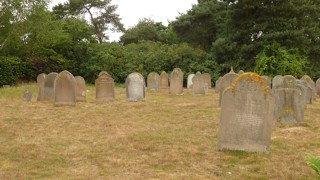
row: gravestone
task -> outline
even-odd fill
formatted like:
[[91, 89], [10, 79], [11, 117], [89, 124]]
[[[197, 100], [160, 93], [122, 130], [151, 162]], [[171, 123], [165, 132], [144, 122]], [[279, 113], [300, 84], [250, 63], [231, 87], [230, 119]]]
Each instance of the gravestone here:
[[127, 100], [130, 101], [144, 101], [146, 100], [146, 96], [145, 81], [143, 76], [139, 73], [135, 72], [128, 75], [128, 76], [126, 79], [126, 90]]
[[312, 100], [315, 100], [317, 95], [316, 85], [314, 81], [307, 75], [304, 75], [300, 80], [306, 81], [311, 89], [312, 89]]
[[191, 89], [193, 84], [192, 80], [195, 75], [196, 74], [189, 74], [187, 78], [187, 86], [188, 90], [190, 87]]
[[320, 78], [318, 78], [316, 82], [316, 85], [317, 95], [320, 96]]
[[310, 86], [305, 80], [301, 79], [296, 81], [298, 82], [297, 83], [301, 85], [305, 88], [306, 94], [305, 100], [306, 104], [312, 104], [313, 99], [312, 98], [313, 94], [312, 89]]
[[283, 76], [279, 75], [276, 75], [272, 80], [272, 89], [273, 89], [278, 86], [281, 86], [282, 84], [282, 80]]
[[45, 96], [44, 86], [46, 74], [44, 73], [42, 73], [37, 76], [37, 80], [38, 92], [37, 101], [43, 101]]
[[[297, 83], [297, 88], [301, 90], [301, 94], [302, 98], [301, 103], [303, 106], [304, 107], [308, 106], [307, 105], [308, 100], [306, 99], [308, 98], [307, 95], [308, 88], [305, 87], [305, 85], [303, 85], [302, 81], [301, 81], [297, 79], [296, 81]], [[311, 97], [311, 93], [312, 93], [310, 90], [310, 96], [309, 100]]]
[[26, 102], [30, 102], [32, 98], [32, 92], [29, 90], [25, 90], [23, 96], [23, 100]]
[[54, 88], [54, 83], [55, 79], [58, 75], [58, 73], [54, 72], [49, 73], [45, 78], [44, 83], [44, 95], [43, 100], [47, 101], [54, 102], [54, 95], [55, 97]]
[[159, 74], [155, 72], [152, 72], [148, 74], [147, 79], [147, 87], [148, 89], [158, 91], [160, 87], [160, 78]]
[[203, 73], [202, 75], [206, 84], [207, 84], [208, 89], [211, 89], [212, 88], [212, 84], [211, 79], [212, 81], [211, 76], [209, 73]]
[[221, 88], [221, 81], [222, 77], [221, 76], [216, 80], [215, 85], [215, 92], [218, 93], [219, 93], [219, 92]]
[[244, 71], [242, 70], [238, 70], [240, 71], [236, 74], [240, 75], [244, 73]]
[[183, 93], [183, 73], [180, 68], [174, 68], [174, 69], [171, 73], [170, 80], [170, 84], [169, 91], [171, 94], [178, 95], [182, 95]]
[[265, 81], [269, 88], [270, 90], [271, 86], [271, 78], [267, 76], [261, 76], [264, 80]]
[[271, 137], [271, 133], [273, 121], [274, 101], [273, 97], [264, 81], [258, 74], [252, 73], [244, 73], [236, 79], [234, 84], [224, 91], [221, 106], [221, 118], [219, 124], [217, 150], [237, 150], [251, 152], [260, 152], [267, 153], [269, 148], [269, 144]]
[[169, 87], [169, 81], [168, 74], [164, 71], [162, 71], [160, 75], [160, 89], [168, 89]]
[[54, 105], [68, 105], [75, 106], [76, 104], [76, 81], [73, 75], [68, 71], [64, 70], [65, 71], [60, 72], [55, 79], [54, 84]]
[[219, 106], [221, 105], [222, 97], [222, 95], [225, 89], [232, 85], [232, 84], [234, 81], [239, 75], [235, 73], [234, 72], [232, 68], [231, 71], [223, 76], [220, 81], [219, 84], [219, 90], [218, 88], [219, 96]]
[[274, 93], [276, 105], [275, 114], [275, 120], [285, 123], [293, 124], [295, 123], [302, 122], [304, 117], [305, 98], [303, 95], [303, 90], [297, 84], [296, 78], [290, 75], [287, 75], [283, 77], [282, 81], [282, 85], [275, 87], [273, 91]]
[[86, 101], [86, 83], [83, 77], [79, 76], [75, 76], [76, 84], [76, 100], [79, 101]]
[[99, 73], [98, 77], [95, 81], [96, 95], [96, 102], [100, 103], [105, 102], [113, 101], [115, 98], [114, 80], [109, 73], [103, 71]]
[[194, 95], [205, 95], [205, 81], [203, 77], [200, 72], [197, 72], [194, 76], [192, 80], [193, 82], [193, 84], [192, 91]]

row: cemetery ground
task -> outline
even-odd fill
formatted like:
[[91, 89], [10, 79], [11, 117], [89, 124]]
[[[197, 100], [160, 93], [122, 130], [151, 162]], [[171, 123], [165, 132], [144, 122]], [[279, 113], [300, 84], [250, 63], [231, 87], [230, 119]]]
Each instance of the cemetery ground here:
[[[17, 87], [0, 88], [0, 179], [166, 179], [317, 179], [316, 173], [305, 163], [305, 157], [308, 153], [320, 156], [320, 99], [306, 106], [304, 122], [297, 125], [283, 125], [275, 122], [273, 128], [269, 154], [246, 153], [239, 151], [216, 151], [218, 125], [220, 118], [220, 109], [218, 105], [218, 94], [212, 89], [204, 96], [193, 96], [190, 89], [184, 89], [184, 95], [178, 96], [168, 94], [168, 90], [163, 90], [159, 92], [147, 91], [147, 102], [127, 102], [124, 87], [116, 87], [116, 100], [109, 103], [99, 104], [95, 102], [95, 86], [87, 86], [87, 102], [77, 102], [77, 106], [63, 106], [57, 107], [50, 103], [36, 102], [37, 90], [36, 84], [24, 84]], [[32, 102], [23, 102], [22, 96], [25, 89], [30, 89], [33, 94]]]

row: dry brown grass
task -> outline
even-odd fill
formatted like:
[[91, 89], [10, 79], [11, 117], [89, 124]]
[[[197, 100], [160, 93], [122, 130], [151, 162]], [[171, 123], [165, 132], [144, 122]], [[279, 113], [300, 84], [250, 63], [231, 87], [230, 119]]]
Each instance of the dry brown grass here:
[[[116, 88], [116, 100], [110, 103], [102, 104], [95, 104], [94, 87], [90, 86], [88, 95], [87, 102], [77, 103], [76, 107], [56, 107], [49, 103], [40, 103], [35, 100], [37, 90], [34, 84], [28, 84], [23, 86], [7, 89], [0, 89], [0, 179], [316, 179], [316, 174], [306, 164], [304, 160], [306, 153], [320, 155], [320, 104], [319, 100], [308, 106], [305, 112], [305, 121], [301, 124], [293, 126], [287, 126], [279, 124], [274, 125], [270, 149], [270, 154], [259, 154], [234, 151], [221, 152], [216, 151], [217, 129], [221, 110], [218, 106], [218, 94], [212, 90], [205, 96], [192, 96], [190, 90], [185, 90], [184, 96], [177, 96], [169, 95], [167, 91], [159, 92], [148, 92], [146, 102], [127, 102], [125, 96], [125, 88]], [[31, 89], [33, 93], [33, 100], [28, 103], [22, 102], [22, 91], [27, 88]]]

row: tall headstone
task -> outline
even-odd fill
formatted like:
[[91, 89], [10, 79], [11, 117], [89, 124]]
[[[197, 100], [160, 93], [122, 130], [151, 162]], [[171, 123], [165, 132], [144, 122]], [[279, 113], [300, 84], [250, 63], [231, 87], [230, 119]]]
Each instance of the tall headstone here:
[[320, 96], [320, 78], [318, 78], [316, 82], [316, 85], [317, 95]]
[[95, 81], [96, 95], [96, 102], [100, 103], [105, 102], [113, 101], [115, 98], [114, 80], [109, 73], [103, 71], [99, 73], [98, 77]]
[[54, 72], [49, 73], [45, 78], [44, 83], [44, 95], [43, 100], [50, 101], [50, 102], [54, 102], [54, 95], [55, 97], [54, 88], [54, 83], [55, 79], [58, 75], [58, 73]]
[[175, 69], [171, 72], [170, 81], [170, 86], [169, 91], [171, 94], [178, 95], [182, 95], [183, 93], [183, 73], [180, 68], [173, 68]]
[[169, 87], [169, 81], [168, 74], [164, 71], [162, 71], [160, 75], [160, 89], [168, 89]]
[[46, 74], [44, 73], [42, 73], [37, 76], [37, 80], [38, 92], [37, 101], [43, 101], [45, 96], [44, 92], [45, 94], [44, 88], [45, 88], [44, 86]]
[[226, 149], [231, 150], [238, 150], [250, 152], [262, 152], [267, 153], [269, 148], [269, 144], [271, 137], [271, 133], [273, 121], [274, 101], [272, 95], [269, 91], [268, 87], [259, 75], [254, 73], [244, 73], [235, 80], [235, 83], [224, 91], [221, 106], [221, 117], [218, 132], [218, 140], [217, 149], [222, 150]]
[[147, 79], [147, 87], [148, 89], [158, 91], [160, 87], [160, 78], [159, 74], [155, 72], [152, 72], [148, 74]]
[[83, 77], [79, 76], [75, 76], [76, 84], [76, 100], [79, 101], [86, 101], [86, 83]]
[[76, 81], [73, 75], [69, 72], [65, 70], [61, 72], [60, 72], [56, 78], [55, 77], [54, 86], [54, 95], [55, 93], [54, 100], [54, 104], [57, 105], [68, 105], [75, 106], [76, 104]]
[[128, 76], [126, 79], [126, 90], [127, 100], [130, 101], [144, 101], [146, 100], [146, 96], [145, 81], [143, 76], [139, 73], [135, 72], [128, 75]]
[[208, 73], [203, 73], [202, 75], [206, 84], [207, 84], [209, 90], [210, 89], [212, 88], [212, 84], [211, 79], [212, 81], [211, 75]]
[[193, 82], [192, 91], [194, 95], [205, 95], [205, 82], [204, 78], [200, 72], [197, 72], [194, 76], [192, 80]]
[[187, 78], [187, 86], [188, 90], [190, 88], [192, 88], [193, 82], [192, 80], [195, 75], [196, 74], [189, 74]]

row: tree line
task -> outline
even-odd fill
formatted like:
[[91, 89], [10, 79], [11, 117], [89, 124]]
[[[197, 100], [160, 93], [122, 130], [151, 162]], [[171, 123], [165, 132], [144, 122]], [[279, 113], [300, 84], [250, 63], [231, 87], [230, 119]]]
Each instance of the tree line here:
[[[149, 18], [142, 19], [133, 27], [125, 29], [118, 14], [116, 14], [117, 5], [113, 5], [110, 0], [70, 0], [65, 3], [55, 6], [52, 10], [48, 10], [49, 0], [0, 0], [0, 85], [34, 80], [38, 74], [68, 70], [73, 74], [83, 76], [87, 82], [93, 83], [98, 73], [103, 70], [108, 71], [117, 83], [123, 83], [127, 75], [133, 72], [139, 72], [145, 77], [152, 71], [159, 72], [164, 71], [169, 72], [176, 67], [181, 68], [186, 76], [197, 71], [210, 73], [214, 81], [220, 76], [228, 72], [231, 66], [236, 70], [253, 71], [263, 75], [273, 76], [290, 74], [299, 77], [305, 74], [310, 75], [313, 79], [320, 77], [319, 67], [320, 47], [320, 1], [312, 0], [201, 0], [184, 14], [178, 16], [166, 26]], [[123, 32], [119, 42], [108, 42], [108, 30]]]

